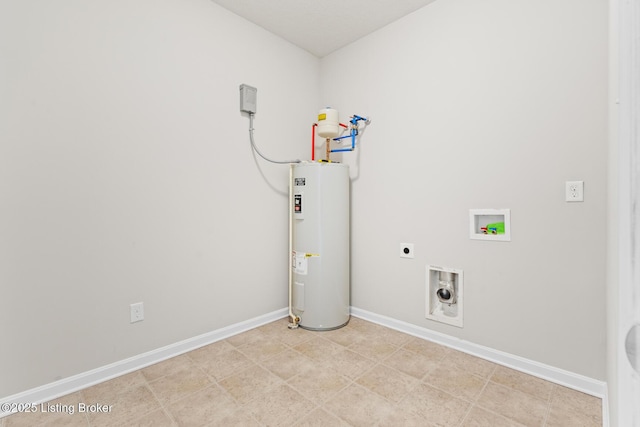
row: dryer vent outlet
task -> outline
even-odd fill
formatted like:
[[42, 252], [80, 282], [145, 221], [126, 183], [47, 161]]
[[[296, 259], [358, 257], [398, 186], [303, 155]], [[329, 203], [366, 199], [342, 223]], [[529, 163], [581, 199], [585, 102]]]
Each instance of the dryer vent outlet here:
[[463, 327], [463, 270], [430, 265], [426, 268], [426, 318], [459, 327]]

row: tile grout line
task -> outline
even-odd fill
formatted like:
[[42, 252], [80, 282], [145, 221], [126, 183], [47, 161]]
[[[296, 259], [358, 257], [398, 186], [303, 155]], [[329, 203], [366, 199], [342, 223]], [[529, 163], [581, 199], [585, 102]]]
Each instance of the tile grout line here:
[[496, 367], [494, 367], [491, 373], [484, 378], [484, 383], [482, 389], [478, 392], [476, 396], [471, 403], [465, 414], [462, 418], [459, 424], [459, 426], [463, 426], [465, 421], [466, 421], [474, 407], [476, 407], [478, 400], [483, 393], [487, 387], [490, 381], [491, 376], [492, 376], [496, 369]]
[[[328, 408], [326, 406], [327, 402], [349, 387], [353, 385], [357, 385], [355, 381], [356, 378], [353, 379], [343, 374], [339, 375], [347, 380], [347, 384], [339, 390], [334, 393], [328, 398], [323, 400], [321, 404], [316, 408], [314, 408], [315, 411], [318, 407], [335, 418], [348, 425], [352, 425], [349, 422], [333, 412]], [[350, 346], [345, 346], [327, 338], [318, 335], [318, 337], [326, 341], [331, 344], [339, 345], [341, 347], [341, 351], [354, 351], [349, 349]], [[309, 359], [314, 363], [318, 363], [320, 362], [313, 359]], [[369, 360], [372, 360], [356, 352], [353, 352], [364, 357]], [[290, 385], [292, 388], [300, 393], [293, 385]], [[296, 377], [300, 374], [296, 374], [289, 379]], [[304, 358], [308, 356], [303, 355]], [[314, 411], [312, 410], [310, 413]]]
[[[347, 425], [351, 425], [348, 421], [338, 415], [325, 406], [333, 398], [351, 386], [355, 386], [374, 393], [392, 404], [389, 400], [375, 392], [357, 383], [357, 379], [372, 371], [377, 366], [382, 364], [382, 360], [378, 361], [358, 352], [351, 348], [356, 342], [351, 343], [346, 346], [343, 344], [321, 335], [316, 336], [332, 345], [336, 345], [340, 346], [342, 352], [349, 351], [363, 357], [373, 363], [371, 367], [358, 374], [354, 379], [344, 374], [340, 374], [341, 377], [347, 379], [347, 384], [339, 390], [335, 392], [329, 397], [323, 400], [321, 404], [314, 408], [311, 412], [319, 408]], [[401, 347], [394, 345], [396, 348], [392, 354], [395, 354]], [[293, 385], [289, 385], [295, 390], [299, 392]], [[318, 361], [311, 359], [315, 363], [322, 363]], [[294, 378], [300, 374], [296, 374], [289, 379]]]
[[[142, 368], [140, 372], [145, 382], [145, 384], [150, 391], [152, 395], [159, 405], [163, 412], [167, 415], [174, 425], [178, 425], [177, 424], [170, 411], [165, 406], [160, 399], [156, 393], [155, 389], [151, 386], [150, 382], [142, 372], [146, 368]], [[166, 377], [168, 375], [164, 375], [158, 378], [158, 379]], [[152, 366], [154, 365], [149, 365]]]
[[[252, 364], [239, 370], [235, 370], [228, 375], [225, 376], [219, 379], [222, 381], [233, 376], [244, 372], [247, 370], [257, 366], [273, 375], [277, 377], [279, 381], [283, 381], [280, 377], [276, 375], [257, 361], [254, 361], [249, 355], [242, 351], [242, 347], [244, 347], [255, 343], [255, 341], [251, 341], [240, 345], [233, 344], [226, 339], [224, 340], [233, 348], [227, 352], [236, 351], [249, 360]], [[254, 421], [261, 426], [265, 425], [258, 420], [253, 412], [250, 408], [251, 404], [257, 397], [246, 402], [242, 403], [232, 395], [229, 392], [224, 386], [222, 386], [218, 380], [212, 377], [218, 389], [220, 390], [240, 409]], [[278, 386], [280, 384], [275, 384], [268, 388], [268, 391]]]
[[[160, 409], [164, 409], [160, 401], [155, 394], [153, 390], [150, 386], [147, 380], [141, 372], [143, 370], [139, 370], [131, 373], [139, 373], [139, 375], [142, 379], [143, 382], [140, 384], [135, 384], [124, 388], [124, 390], [129, 390], [135, 387], [144, 386], [150, 392], [152, 396], [159, 405]], [[87, 418], [87, 424], [89, 427], [93, 427], [94, 423], [91, 420], [88, 413], [84, 414]], [[155, 410], [151, 410], [144, 413], [134, 418], [135, 419], [139, 419], [152, 413]], [[83, 401], [88, 402], [88, 399], [84, 395], [83, 390], [80, 390], [80, 394], [81, 392]], [[126, 421], [130, 421], [121, 416], [123, 422]], [[117, 416], [115, 420], [120, 420]], [[128, 373], [124, 375], [129, 375]]]
[[[346, 375], [340, 373], [340, 377], [346, 379], [346, 385], [333, 393], [319, 404], [305, 416], [307, 416], [315, 410], [319, 409], [348, 425], [352, 425], [347, 421], [329, 409], [326, 405], [329, 401], [352, 385], [356, 384], [356, 378], [353, 379]], [[331, 344], [338, 345], [341, 347], [341, 351], [354, 351], [349, 349], [350, 346], [345, 346], [342, 344], [320, 335], [316, 335], [320, 338]], [[300, 373], [297, 373], [287, 380], [287, 384], [293, 389], [301, 395], [304, 396], [296, 387], [289, 383], [290, 380], [300, 375]], [[320, 363], [319, 361], [309, 358], [314, 364]], [[356, 352], [370, 361], [370, 359]], [[302, 357], [309, 357], [302, 354]], [[293, 425], [299, 424], [299, 422], [295, 424]]]
[[[169, 418], [176, 426], [177, 423], [170, 412], [168, 408], [166, 408], [162, 401], [157, 394], [151, 383], [153, 381], [149, 381], [142, 372], [144, 368], [139, 371], [145, 383], [145, 385], [152, 395], [158, 404], [160, 408]], [[145, 415], [148, 415], [153, 412], [153, 410], [146, 413]], [[166, 377], [168, 375], [163, 375], [157, 379]], [[141, 420], [142, 416], [135, 418]], [[166, 403], [171, 403], [170, 401]]]
[[[303, 357], [307, 357], [300, 353], [292, 346], [284, 342], [280, 339], [276, 340], [287, 348], [262, 360], [259, 359], [254, 361], [249, 355], [242, 351], [242, 347], [245, 347], [254, 343], [248, 343], [235, 347], [238, 351], [258, 366], [277, 378], [280, 382], [279, 384], [275, 384], [269, 388], [269, 391], [279, 386], [284, 385], [290, 388], [303, 398], [309, 401], [315, 405], [308, 413], [304, 414], [304, 418], [318, 408], [323, 406], [317, 404], [312, 400], [305, 396], [291, 384], [290, 385], [289, 380], [299, 375], [297, 372], [286, 380], [282, 378], [262, 363], [268, 360], [278, 357], [284, 353], [291, 352], [299, 353]], [[233, 396], [229, 396], [242, 408], [246, 408], [252, 419], [262, 426], [265, 424], [261, 422], [255, 417], [255, 415], [248, 407], [255, 399], [249, 401], [244, 404], [240, 405]], [[250, 368], [251, 367], [246, 368], [235, 372], [229, 376], [242, 372]], [[268, 334], [263, 332], [263, 335], [268, 339], [272, 339]], [[220, 386], [227, 395], [228, 393], [224, 387]], [[301, 343], [307, 342], [306, 340]]]
[[[242, 404], [221, 385], [220, 382], [232, 376], [243, 372], [255, 366], [258, 366], [270, 372], [269, 370], [254, 360], [242, 351], [241, 348], [247, 345], [253, 344], [253, 342], [237, 345], [233, 344], [226, 339], [224, 339], [219, 342], [226, 342], [230, 347], [230, 349], [221, 353], [227, 353], [233, 351], [237, 351], [253, 364], [239, 370], [235, 370], [229, 374], [221, 378], [220, 381], [203, 369], [201, 365], [189, 356], [190, 361], [204, 374], [204, 376], [212, 382], [209, 386], [190, 394], [192, 395], [201, 391], [207, 388], [215, 387], [225, 396], [236, 405], [238, 409], [244, 409], [251, 401]], [[249, 417], [257, 423], [263, 426], [263, 424], [258, 421], [253, 413], [250, 409], [247, 409]], [[174, 403], [187, 399], [189, 395], [183, 397], [175, 402]], [[179, 425], [176, 421], [175, 425]], [[209, 426], [212, 423], [208, 423]]]
[[548, 398], [548, 403], [544, 418], [543, 419], [543, 426], [547, 426], [551, 413], [553, 400], [556, 393], [558, 389], [558, 386], [554, 384]]
[[[84, 396], [83, 391], [84, 390], [79, 390], [76, 392], [80, 398], [80, 401], [84, 401], [85, 402], [87, 401]], [[84, 416], [86, 423], [87, 427], [91, 427], [91, 424], [88, 413], [85, 413]], [[70, 393], [73, 394], [75, 393]], [[63, 397], [65, 396], [60, 396]]]
[[[181, 398], [176, 400], [175, 402], [167, 401], [166, 406], [162, 401], [157, 394], [154, 388], [149, 384], [153, 381], [150, 381], [145, 377], [148, 387], [156, 400], [159, 403], [160, 407], [165, 414], [171, 421], [173, 425], [178, 425], [178, 424], [168, 406], [172, 403], [178, 402], [186, 398], [190, 398], [190, 395], [184, 396]], [[201, 370], [199, 366], [189, 358], [189, 359], [197, 369], [199, 369], [208, 378], [207, 374]], [[169, 376], [167, 375], [163, 375], [155, 380]], [[202, 389], [206, 389], [206, 387]], [[197, 392], [202, 390], [198, 390]]]

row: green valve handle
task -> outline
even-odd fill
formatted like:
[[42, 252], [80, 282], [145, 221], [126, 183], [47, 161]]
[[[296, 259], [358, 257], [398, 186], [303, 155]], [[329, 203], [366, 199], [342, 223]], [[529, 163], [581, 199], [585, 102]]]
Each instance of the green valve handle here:
[[505, 229], [504, 222], [499, 222], [495, 223], [487, 224], [487, 229], [493, 234], [505, 234]]

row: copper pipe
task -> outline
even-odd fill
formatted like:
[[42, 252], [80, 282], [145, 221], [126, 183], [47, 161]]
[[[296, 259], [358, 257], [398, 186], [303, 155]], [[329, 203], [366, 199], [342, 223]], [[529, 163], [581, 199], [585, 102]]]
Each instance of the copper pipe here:
[[330, 151], [331, 153], [330, 143], [331, 139], [330, 138], [326, 138], [326, 161], [329, 162], [330, 162]]

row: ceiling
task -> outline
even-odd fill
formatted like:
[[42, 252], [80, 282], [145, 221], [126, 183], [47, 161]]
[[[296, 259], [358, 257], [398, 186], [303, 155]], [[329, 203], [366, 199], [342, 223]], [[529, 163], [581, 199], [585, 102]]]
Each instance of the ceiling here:
[[322, 57], [430, 3], [436, 0], [212, 0], [213, 2], [234, 13], [279, 36], [318, 57]]

